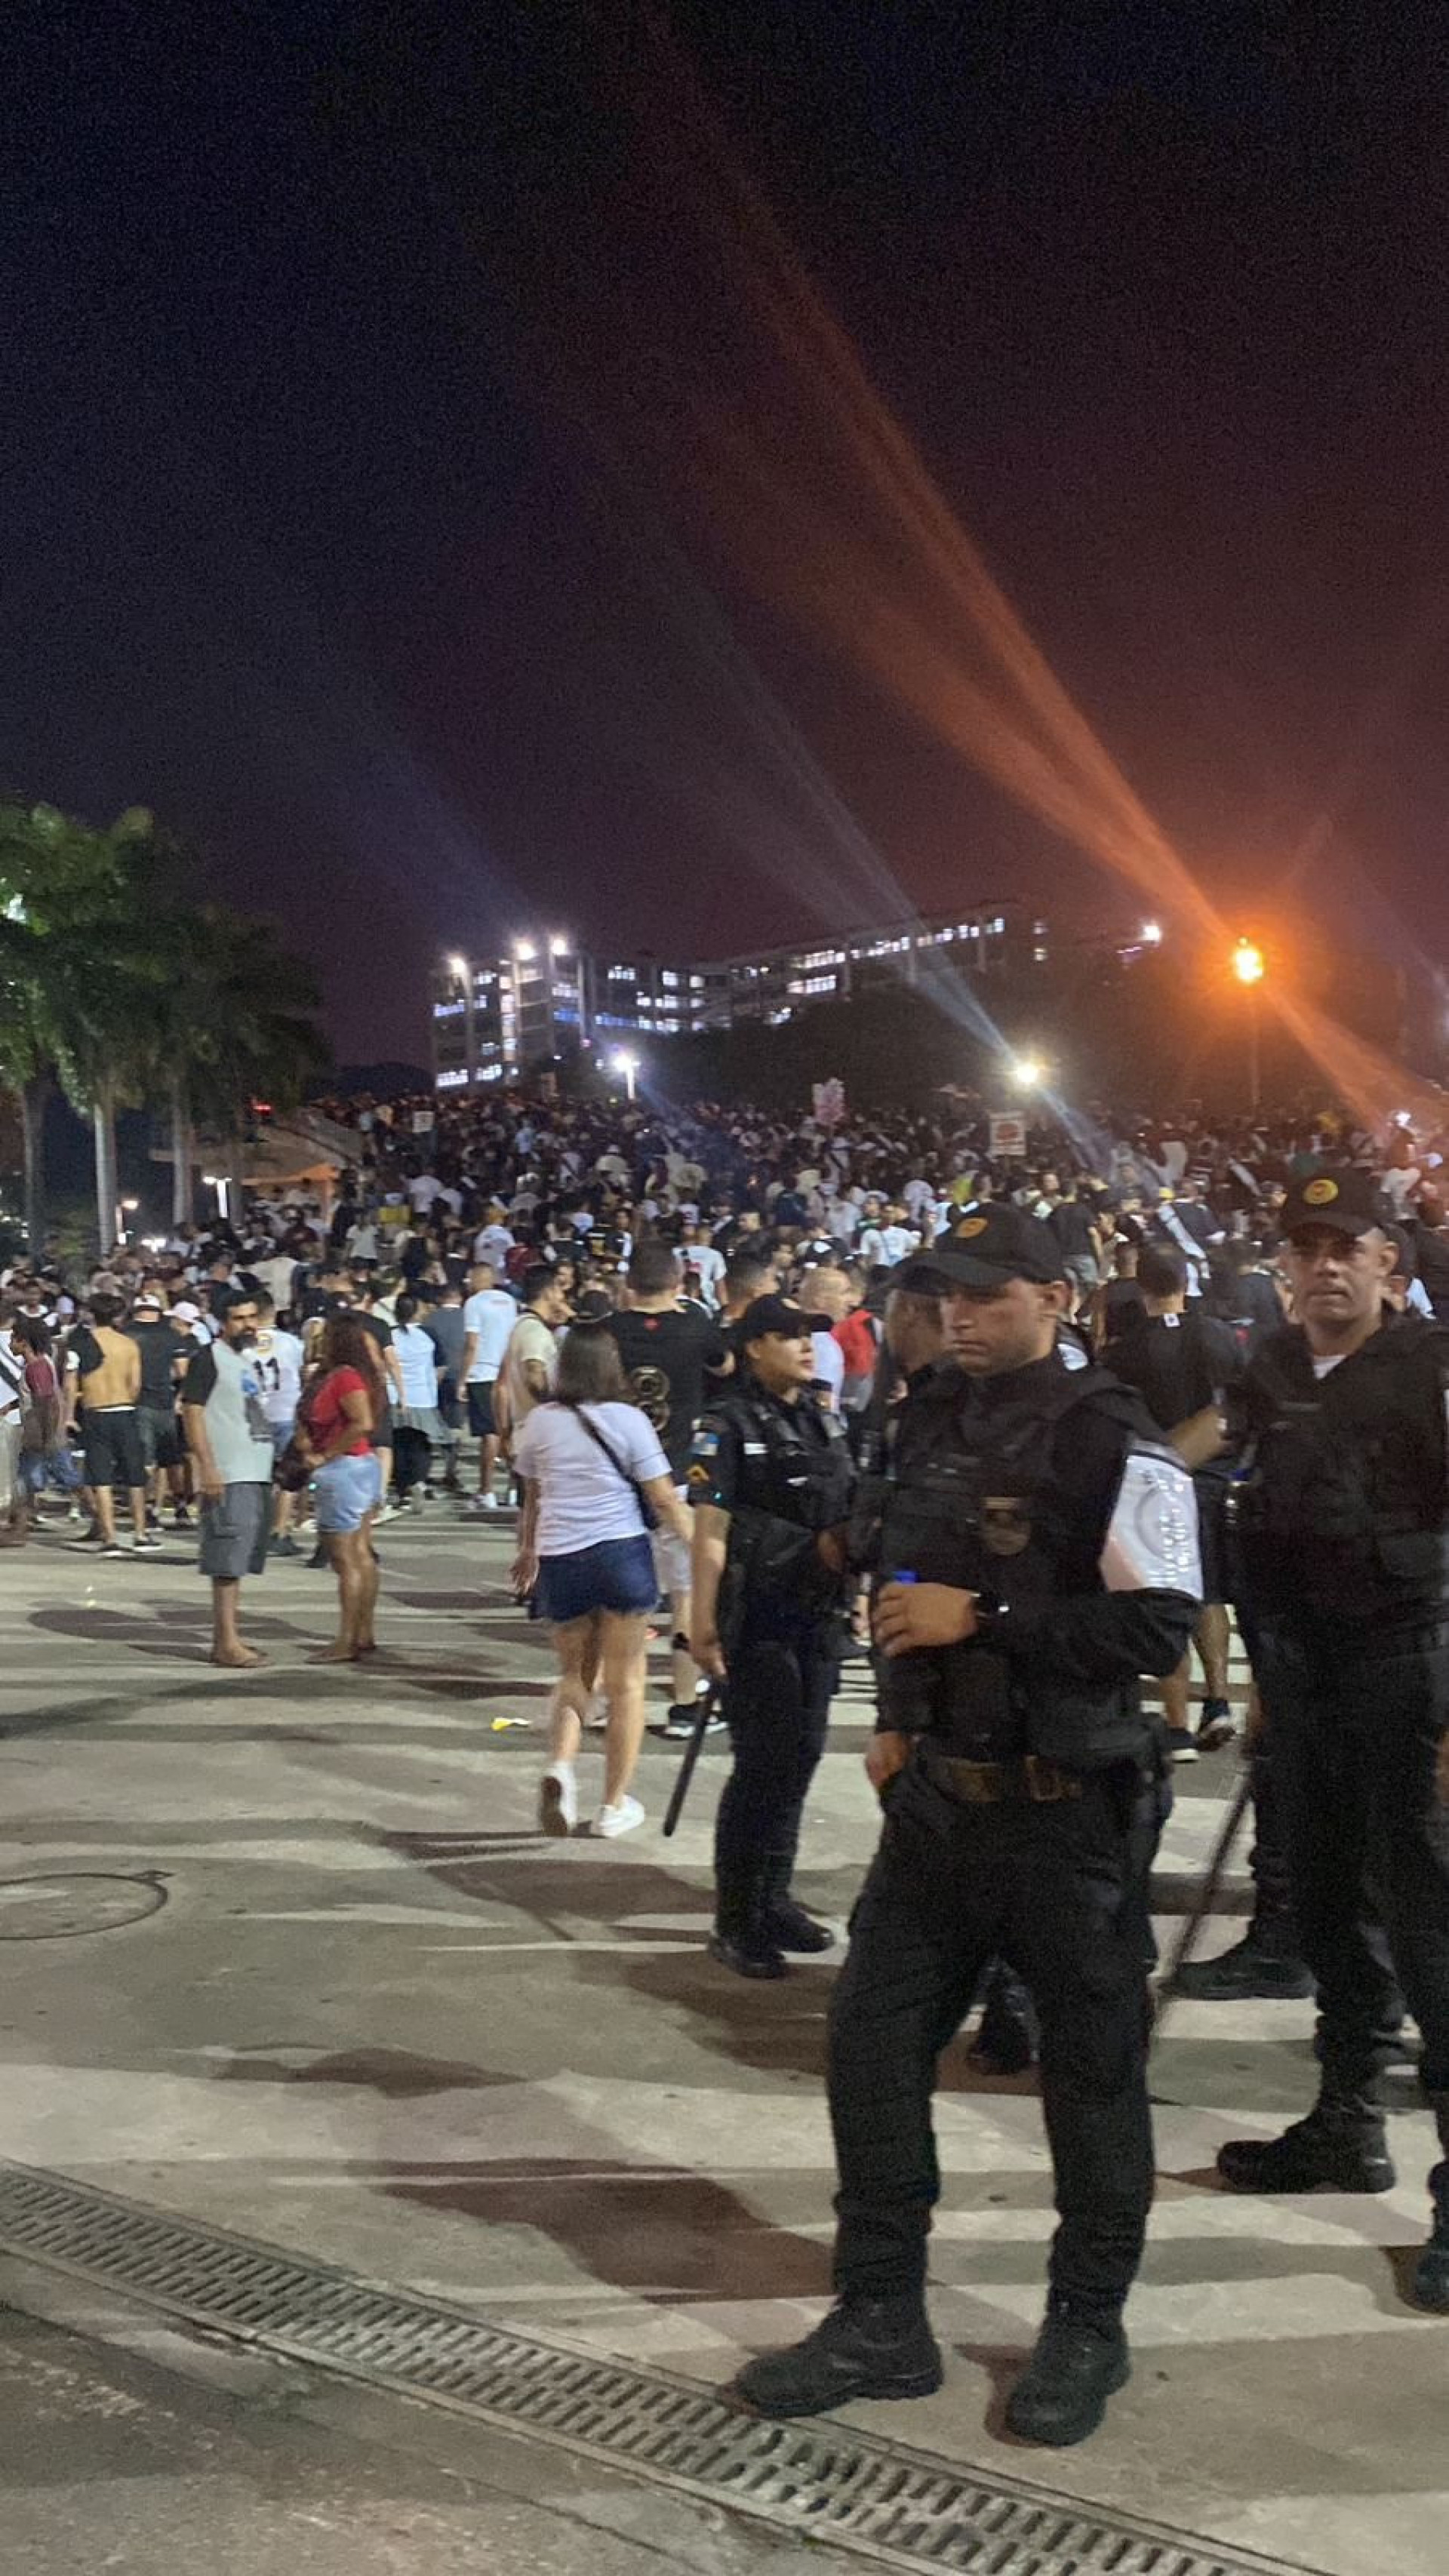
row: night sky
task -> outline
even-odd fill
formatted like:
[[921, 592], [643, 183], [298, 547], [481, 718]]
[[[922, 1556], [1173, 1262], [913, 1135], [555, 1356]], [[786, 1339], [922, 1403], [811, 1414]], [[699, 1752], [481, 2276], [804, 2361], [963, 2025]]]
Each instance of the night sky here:
[[1449, 49], [1370, 9], [908, 5], [527, 6], [195, 8], [16, 0], [0, 42], [6, 137], [0, 220], [0, 786], [102, 818], [142, 801], [198, 845], [211, 892], [273, 914], [324, 975], [331, 1033], [345, 1058], [426, 1054], [425, 971], [439, 947], [495, 944], [520, 927], [564, 928], [598, 950], [721, 953], [859, 919], [870, 892], [928, 909], [1024, 889], [1083, 924], [1141, 909], [910, 714], [762, 580], [719, 462], [732, 437], [764, 446], [782, 558], [821, 497], [818, 461], [800, 453], [730, 245], [700, 226], [693, 114], [737, 157], [984, 557], [1144, 801], [1216, 895], [1279, 880], [1401, 955], [1448, 946], [1445, 477], [1449, 446]]

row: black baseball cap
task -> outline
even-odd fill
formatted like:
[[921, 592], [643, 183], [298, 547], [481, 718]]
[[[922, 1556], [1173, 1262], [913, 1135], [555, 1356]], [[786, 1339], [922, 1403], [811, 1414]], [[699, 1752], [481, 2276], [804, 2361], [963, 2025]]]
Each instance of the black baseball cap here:
[[1288, 1188], [1279, 1216], [1280, 1235], [1286, 1239], [1312, 1228], [1328, 1228], [1356, 1239], [1376, 1229], [1387, 1232], [1389, 1220], [1381, 1198], [1377, 1175], [1356, 1164], [1324, 1167], [1297, 1180]]
[[571, 1311], [570, 1322], [573, 1328], [595, 1328], [610, 1323], [616, 1311], [614, 1303], [606, 1289], [600, 1286], [586, 1287], [575, 1297]]
[[995, 1203], [962, 1216], [948, 1233], [907, 1257], [890, 1276], [889, 1286], [928, 1290], [939, 1283], [991, 1290], [1014, 1278], [1045, 1285], [1063, 1282], [1066, 1274], [1058, 1242], [1050, 1227], [1024, 1210], [1005, 1203]]
[[736, 1339], [742, 1348], [759, 1339], [775, 1336], [794, 1339], [831, 1329], [829, 1318], [809, 1311], [792, 1298], [773, 1293], [759, 1296], [748, 1305], [735, 1328]]

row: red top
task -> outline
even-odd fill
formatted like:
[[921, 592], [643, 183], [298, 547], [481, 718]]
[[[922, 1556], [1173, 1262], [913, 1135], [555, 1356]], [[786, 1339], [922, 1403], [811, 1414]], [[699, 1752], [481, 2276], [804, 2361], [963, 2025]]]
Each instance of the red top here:
[[854, 1378], [863, 1378], [873, 1374], [879, 1345], [865, 1309], [858, 1309], [833, 1328], [833, 1337], [842, 1350], [847, 1374]]
[[[344, 1418], [344, 1397], [360, 1392], [373, 1401], [366, 1380], [358, 1370], [348, 1365], [333, 1370], [309, 1392], [304, 1408], [307, 1431], [314, 1445], [320, 1448], [327, 1447]], [[371, 1455], [372, 1441], [366, 1432], [361, 1432], [338, 1454], [348, 1456]]]

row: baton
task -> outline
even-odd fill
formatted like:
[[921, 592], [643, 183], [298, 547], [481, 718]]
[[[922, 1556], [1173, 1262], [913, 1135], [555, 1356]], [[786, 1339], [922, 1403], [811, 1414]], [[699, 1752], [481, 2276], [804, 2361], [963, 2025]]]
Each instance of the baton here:
[[1213, 1908], [1231, 1852], [1253, 1793], [1253, 1767], [1250, 1757], [1243, 1762], [1235, 1794], [1223, 1824], [1195, 1900], [1178, 1938], [1166, 1974], [1158, 1988], [1153, 2033], [1154, 2042], [1159, 2038], [1182, 1970], [1188, 1961], [1203, 1923]]
[[663, 1838], [673, 1837], [679, 1822], [709, 1723], [719, 1697], [720, 1683], [712, 1679], [709, 1686], [699, 1699], [695, 1714], [693, 1730], [684, 1753], [662, 1827]]

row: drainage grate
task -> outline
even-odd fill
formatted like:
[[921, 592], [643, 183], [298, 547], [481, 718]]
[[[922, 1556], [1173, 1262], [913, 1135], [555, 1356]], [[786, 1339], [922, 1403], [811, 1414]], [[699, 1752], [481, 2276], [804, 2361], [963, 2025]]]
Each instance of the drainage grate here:
[[380, 2287], [216, 2229], [166, 2217], [92, 2188], [10, 2164], [0, 2164], [0, 2246], [113, 2286], [183, 2318], [303, 2361], [458, 2409], [792, 2531], [907, 2568], [962, 2571], [962, 2576], [1284, 2576], [1284, 2562], [1195, 2548], [1140, 2520], [1081, 2513], [1073, 2502], [844, 2429], [766, 2424], [741, 2415], [704, 2388], [502, 2327], [448, 2304]]

